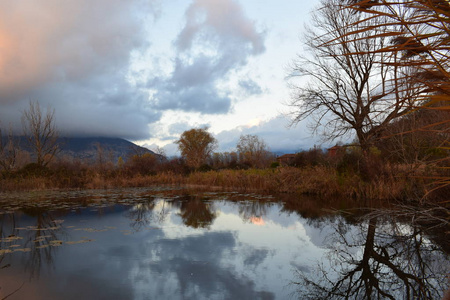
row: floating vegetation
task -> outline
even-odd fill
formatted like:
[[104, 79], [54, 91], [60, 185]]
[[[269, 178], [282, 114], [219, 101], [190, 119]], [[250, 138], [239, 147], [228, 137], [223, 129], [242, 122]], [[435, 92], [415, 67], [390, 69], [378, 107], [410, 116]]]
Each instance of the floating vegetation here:
[[48, 239], [48, 238], [52, 238], [51, 237], [50, 235], [43, 235], [45, 236], [40, 236], [35, 239], [34, 242], [42, 242]]
[[56, 240], [52, 240], [54, 241], [50, 241], [50, 246], [61, 246], [63, 242], [64, 241]]
[[1, 255], [17, 252], [30, 252], [31, 250], [31, 248], [17, 248], [12, 250], [10, 249], [0, 249], [0, 255]]
[[45, 227], [41, 228], [34, 226], [31, 226], [27, 227], [27, 230], [42, 231], [53, 230], [57, 230], [61, 228], [60, 226], [49, 227]]
[[[81, 237], [75, 232], [100, 233], [115, 230], [121, 235], [131, 235], [140, 230], [150, 230], [158, 228], [169, 209], [180, 209], [180, 204], [184, 210], [190, 208], [181, 203], [193, 203], [199, 201], [208, 206], [215, 201], [231, 201], [251, 203], [258, 201], [269, 201], [274, 200], [272, 196], [254, 194], [252, 193], [242, 194], [235, 192], [192, 192], [183, 189], [137, 188], [127, 190], [125, 195], [122, 190], [49, 191], [0, 194], [0, 218], [17, 217], [24, 215], [34, 218], [39, 218], [40, 222], [35, 224], [16, 222], [10, 232], [15, 233], [0, 239], [1, 246], [0, 255], [28, 252], [43, 249], [68, 245], [85, 244], [96, 240], [89, 237]], [[127, 216], [132, 224], [130, 229], [113, 226], [89, 227], [93, 215], [101, 216], [111, 211], [120, 212], [127, 212]], [[73, 219], [66, 216], [79, 216]]]
[[0, 242], [10, 242], [23, 239], [23, 237], [17, 236], [8, 236], [10, 237], [0, 239]]
[[79, 244], [86, 243], [94, 241], [93, 239], [81, 239], [83, 240], [75, 241], [68, 241], [64, 243], [70, 245]]

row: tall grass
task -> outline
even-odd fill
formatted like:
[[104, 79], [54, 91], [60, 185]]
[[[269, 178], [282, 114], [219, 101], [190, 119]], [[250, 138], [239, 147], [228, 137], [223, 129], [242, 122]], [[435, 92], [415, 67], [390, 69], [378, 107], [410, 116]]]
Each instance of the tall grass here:
[[0, 178], [0, 192], [23, 190], [64, 189], [90, 189], [124, 187], [140, 187], [160, 185], [183, 185], [198, 186], [210, 189], [218, 189], [239, 191], [243, 192], [292, 193], [324, 197], [354, 199], [371, 199], [386, 200], [393, 199], [404, 200], [418, 198], [426, 193], [426, 183], [421, 175], [427, 170], [416, 170], [418, 176], [401, 175], [400, 168], [386, 165], [370, 181], [364, 180], [358, 173], [337, 171], [333, 166], [317, 165], [300, 168], [296, 167], [281, 167], [274, 169], [260, 169], [234, 170], [228, 169], [204, 172], [194, 172], [187, 175], [169, 171], [148, 175], [137, 174], [131, 175], [114, 170], [99, 172], [89, 169], [74, 173], [50, 171], [39, 174], [16, 174], [12, 176], [4, 176]]
[[241, 191], [255, 191], [281, 193], [296, 193], [301, 194], [316, 195], [324, 197], [342, 197], [356, 199], [406, 199], [424, 192], [422, 183], [411, 181], [411, 178], [404, 176], [395, 176], [391, 174], [388, 176], [381, 176], [369, 182], [363, 181], [357, 174], [339, 174], [334, 168], [323, 166], [316, 166], [303, 168], [285, 167], [272, 170], [268, 169], [264, 170], [233, 170], [211, 171], [203, 173], [194, 173], [188, 176], [187, 183], [212, 187], [218, 187], [226, 189], [233, 189]]

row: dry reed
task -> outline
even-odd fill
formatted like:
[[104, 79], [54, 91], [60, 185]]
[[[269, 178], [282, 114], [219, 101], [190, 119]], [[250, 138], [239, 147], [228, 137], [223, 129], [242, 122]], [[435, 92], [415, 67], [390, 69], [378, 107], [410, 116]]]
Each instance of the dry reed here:
[[91, 189], [123, 187], [142, 187], [160, 185], [173, 185], [178, 186], [182, 185], [199, 186], [211, 189], [222, 189], [240, 191], [254, 191], [270, 193], [293, 193], [326, 197], [341, 197], [349, 199], [409, 199], [419, 197], [425, 193], [425, 184], [419, 176], [416, 177], [395, 175], [396, 170], [392, 168], [387, 168], [384, 173], [369, 181], [364, 181], [356, 174], [340, 174], [332, 167], [320, 165], [301, 168], [291, 167], [282, 167], [274, 169], [224, 170], [191, 173], [187, 175], [171, 172], [163, 172], [152, 175], [144, 175], [136, 174], [132, 176], [125, 176], [119, 172], [102, 173], [90, 171], [76, 176], [58, 174], [49, 176], [17, 177], [0, 178], [0, 192], [23, 190], [66, 189], [76, 188], [85, 189]]

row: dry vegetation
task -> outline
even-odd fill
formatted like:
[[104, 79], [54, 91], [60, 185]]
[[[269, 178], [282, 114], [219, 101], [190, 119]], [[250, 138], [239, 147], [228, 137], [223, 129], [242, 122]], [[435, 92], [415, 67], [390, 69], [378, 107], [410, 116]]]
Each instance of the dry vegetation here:
[[190, 169], [179, 159], [160, 161], [151, 156], [130, 158], [120, 166], [111, 163], [95, 164], [85, 164], [78, 162], [57, 161], [46, 167], [30, 164], [14, 172], [3, 172], [0, 181], [2, 192], [21, 190], [62, 189], [89, 189], [127, 187], [139, 187], [159, 185], [181, 185], [198, 186], [215, 189], [277, 193], [293, 193], [347, 199], [418, 200], [442, 201], [448, 191], [440, 190], [427, 194], [432, 187], [425, 177], [430, 175], [430, 166], [415, 167], [411, 164], [383, 162], [379, 156], [375, 156], [367, 163], [360, 154], [342, 148], [343, 152], [333, 157], [317, 149], [298, 153], [290, 166], [275, 166], [259, 169], [250, 168], [246, 165], [232, 164], [233, 168], [217, 168], [208, 165], [196, 170]]

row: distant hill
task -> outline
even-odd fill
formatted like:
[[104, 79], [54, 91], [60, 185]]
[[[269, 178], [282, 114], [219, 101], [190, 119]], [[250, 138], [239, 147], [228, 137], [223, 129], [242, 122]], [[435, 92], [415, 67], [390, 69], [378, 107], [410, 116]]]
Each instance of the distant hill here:
[[111, 159], [116, 162], [120, 156], [125, 160], [131, 155], [137, 154], [141, 155], [147, 153], [154, 155], [158, 155], [146, 148], [137, 145], [129, 141], [120, 138], [98, 137], [68, 137], [66, 138], [60, 138], [61, 151], [59, 157], [66, 156], [84, 160], [93, 161], [97, 159], [100, 152], [104, 157], [104, 159]]
[[[58, 157], [74, 158], [92, 162], [98, 159], [99, 154], [103, 155], [103, 159], [117, 162], [118, 158], [121, 157], [125, 160], [131, 155], [137, 154], [142, 155], [146, 153], [157, 155], [152, 151], [146, 148], [137, 145], [129, 141], [120, 138], [98, 137], [63, 137], [58, 139], [62, 151], [58, 155]], [[19, 147], [24, 150], [31, 152], [25, 137], [15, 137], [16, 141], [19, 141]]]

